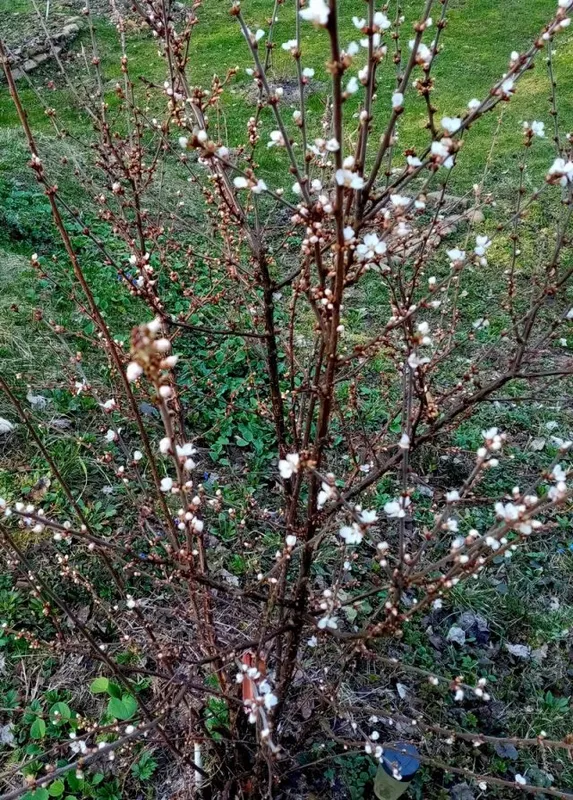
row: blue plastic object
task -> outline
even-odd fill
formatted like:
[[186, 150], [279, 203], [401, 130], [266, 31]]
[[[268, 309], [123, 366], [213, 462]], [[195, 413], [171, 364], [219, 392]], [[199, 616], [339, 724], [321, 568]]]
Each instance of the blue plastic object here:
[[381, 762], [382, 766], [388, 775], [392, 776], [395, 769], [399, 772], [403, 781], [407, 781], [411, 780], [421, 765], [418, 756], [418, 750], [413, 744], [405, 742], [395, 742], [390, 745], [386, 744], [384, 747], [384, 753]]

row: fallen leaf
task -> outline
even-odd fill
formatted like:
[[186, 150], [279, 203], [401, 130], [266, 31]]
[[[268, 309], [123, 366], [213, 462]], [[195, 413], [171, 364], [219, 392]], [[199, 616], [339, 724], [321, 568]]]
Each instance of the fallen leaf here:
[[400, 698], [403, 699], [407, 696], [408, 690], [408, 689], [405, 685], [401, 683], [397, 683], [396, 686], [397, 691]]
[[540, 663], [546, 658], [548, 650], [548, 646], [549, 645], [545, 644], [540, 647], [535, 649], [531, 653], [531, 657], [536, 663]]
[[531, 656], [531, 648], [526, 645], [516, 644], [512, 644], [506, 643], [505, 646], [510, 653], [516, 657], [525, 659], [529, 659]]
[[495, 750], [498, 755], [502, 758], [507, 758], [511, 760], [516, 760], [518, 757], [518, 752], [514, 745], [510, 743], [499, 742], [495, 744]]
[[466, 638], [466, 634], [464, 630], [460, 627], [456, 625], [453, 625], [448, 632], [447, 637], [446, 637], [448, 641], [451, 641], [461, 645], [465, 644]]
[[14, 745], [14, 736], [12, 732], [13, 727], [13, 723], [9, 723], [5, 725], [0, 725], [0, 744], [7, 745]]
[[456, 785], [451, 788], [450, 793], [450, 797], [454, 800], [475, 800], [475, 796], [470, 787], [467, 783], [462, 783]]
[[472, 637], [479, 644], [487, 644], [490, 637], [488, 621], [482, 616], [473, 612], [464, 612], [458, 621], [459, 626], [463, 629], [467, 636]]
[[546, 442], [545, 438], [540, 437], [532, 440], [530, 444], [530, 449], [536, 451], [542, 450], [545, 446]]
[[6, 419], [0, 417], [0, 434], [6, 434], [11, 433], [14, 429], [14, 425]]
[[29, 390], [26, 396], [28, 401], [34, 410], [40, 411], [45, 409], [50, 401], [49, 399], [41, 395], [35, 395]]

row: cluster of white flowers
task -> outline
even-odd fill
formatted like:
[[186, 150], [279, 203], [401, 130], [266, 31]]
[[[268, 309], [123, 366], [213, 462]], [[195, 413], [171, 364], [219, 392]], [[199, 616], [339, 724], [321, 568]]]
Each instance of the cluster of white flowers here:
[[280, 130], [274, 130], [270, 132], [270, 140], [267, 144], [267, 148], [271, 148], [276, 146], [283, 147], [286, 145], [284, 137]]
[[417, 324], [417, 343], [422, 346], [428, 346], [432, 344], [432, 340], [430, 336], [430, 328], [427, 322], [424, 321]]
[[260, 736], [274, 751], [275, 747], [270, 739], [271, 733], [267, 714], [278, 704], [278, 698], [274, 692], [268, 676], [263, 676], [260, 670], [243, 662], [236, 676], [236, 683], [247, 686], [244, 699], [244, 710], [248, 717], [249, 722], [254, 725], [260, 719]]
[[329, 14], [330, 12], [327, 3], [323, 0], [309, 0], [308, 5], [299, 12], [301, 18], [317, 26], [323, 27], [327, 25]]
[[333, 591], [329, 589], [325, 589], [323, 592], [323, 599], [320, 604], [320, 609], [326, 613], [319, 619], [317, 624], [319, 629], [323, 630], [328, 629], [337, 629], [338, 625], [338, 620], [335, 614], [335, 610], [337, 607], [337, 603]]
[[279, 471], [282, 478], [286, 480], [290, 479], [293, 475], [299, 471], [300, 461], [300, 457], [298, 453], [290, 453], [286, 455], [285, 459], [280, 459], [278, 463]]
[[540, 138], [545, 138], [545, 123], [541, 121], [533, 121], [530, 123], [524, 120], [523, 124], [524, 130], [526, 134], [530, 133], [532, 136], [536, 136]]
[[446, 117], [448, 116], [442, 118], [441, 123], [443, 129], [449, 134], [453, 134], [457, 132], [460, 128], [462, 123], [462, 119], [455, 117]]
[[405, 518], [407, 511], [411, 504], [411, 499], [407, 496], [401, 496], [400, 498], [387, 502], [384, 506], [384, 511], [389, 518]]
[[425, 364], [429, 363], [430, 359], [427, 357], [421, 357], [415, 352], [411, 352], [408, 357], [407, 362], [410, 368], [414, 371]]
[[351, 526], [343, 526], [339, 531], [339, 535], [345, 542], [348, 545], [360, 544], [363, 538], [364, 534], [360, 527], [356, 522]]
[[340, 148], [340, 144], [336, 138], [333, 137], [327, 140], [323, 138], [317, 138], [314, 140], [314, 144], [308, 146], [309, 151], [316, 156], [321, 157], [323, 160], [331, 153], [337, 152]]
[[553, 484], [548, 491], [548, 497], [554, 502], [559, 501], [565, 498], [567, 494], [567, 490], [566, 481], [568, 473], [560, 464], [556, 464], [552, 470], [551, 477]]
[[334, 475], [330, 473], [326, 476], [330, 482], [323, 481], [317, 499], [317, 508], [321, 510], [328, 501], [335, 498], [337, 493], [334, 484]]
[[236, 189], [250, 189], [255, 194], [261, 194], [268, 190], [267, 184], [264, 180], [255, 178], [249, 179], [243, 176], [236, 176], [233, 182]]
[[196, 468], [196, 462], [191, 458], [197, 452], [194, 446], [190, 443], [185, 443], [181, 445], [176, 445], [176, 455], [184, 470], [189, 472]]
[[[431, 48], [421, 42], [417, 45], [416, 54], [416, 63], [421, 66], [425, 67], [429, 66], [432, 60], [433, 42]], [[410, 50], [415, 50], [416, 42], [413, 38], [409, 43]]]
[[365, 183], [364, 178], [357, 173], [352, 171], [356, 160], [351, 156], [349, 156], [343, 160], [343, 168], [337, 170], [335, 174], [336, 183], [341, 186], [355, 190], [359, 190], [363, 188]]
[[480, 262], [484, 267], [487, 263], [485, 256], [487, 251], [492, 243], [487, 235], [477, 235], [476, 238], [476, 245], [474, 249], [474, 253], [481, 259]]
[[373, 233], [367, 233], [364, 237], [361, 243], [357, 245], [355, 251], [357, 259], [360, 263], [365, 263], [368, 269], [374, 266], [380, 267], [382, 264], [382, 258], [387, 252], [387, 244], [379, 238], [377, 234]]
[[[364, 750], [367, 755], [373, 755], [376, 759], [381, 760], [383, 756], [384, 751], [382, 746], [378, 745], [372, 744], [372, 741], [367, 741], [364, 746]], [[375, 730], [370, 737], [371, 740], [376, 741], [376, 737], [373, 735], [377, 733]]]
[[296, 39], [292, 39], [285, 42], [281, 45], [282, 49], [291, 53], [291, 55], [295, 55], [298, 50], [298, 44]]
[[375, 510], [363, 510], [359, 507], [356, 508], [359, 522], [355, 522], [350, 526], [343, 526], [339, 531], [339, 536], [344, 540], [347, 545], [351, 545], [360, 544], [364, 536], [365, 531], [367, 527], [374, 524], [378, 518]]
[[448, 137], [444, 137], [438, 141], [433, 141], [430, 149], [432, 162], [438, 166], [442, 166], [450, 170], [454, 165], [454, 159], [452, 154], [452, 149], [453, 141]]
[[566, 161], [562, 158], [556, 158], [550, 168], [546, 178], [549, 183], [558, 183], [563, 186], [565, 186], [569, 183], [573, 183], [573, 161], [570, 160]]

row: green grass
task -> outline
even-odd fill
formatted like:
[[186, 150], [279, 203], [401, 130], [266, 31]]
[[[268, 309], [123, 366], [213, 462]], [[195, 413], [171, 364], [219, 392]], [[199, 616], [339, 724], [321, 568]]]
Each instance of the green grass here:
[[[436, 88], [433, 98], [439, 110], [438, 117], [460, 115], [472, 97], [483, 98], [494, 81], [507, 69], [510, 51], [526, 49], [554, 10], [554, 0], [530, 0], [526, 14], [520, 0], [469, 0], [452, 2], [448, 15], [448, 24], [442, 38], [443, 50], [435, 65]], [[247, 121], [254, 108], [245, 100], [251, 81], [243, 71], [251, 62], [236, 21], [228, 14], [228, 4], [207, 0], [198, 11], [201, 22], [193, 31], [188, 81], [193, 85], [208, 85], [215, 71], [223, 78], [228, 69], [237, 66], [240, 71], [224, 94], [219, 131], [233, 146], [244, 138]], [[543, 119], [550, 133], [549, 83], [542, 53], [534, 70], [523, 79], [511, 103], [501, 107], [502, 122], [497, 134], [490, 167], [492, 184], [498, 185], [513, 167], [523, 119]], [[465, 190], [478, 179], [488, 159], [493, 136], [498, 126], [498, 113], [481, 120], [466, 138], [463, 154], [453, 176], [453, 185]], [[127, 48], [131, 76], [137, 85], [141, 76], [162, 83], [166, 65], [157, 53], [157, 45], [144, 31], [129, 34]], [[54, 77], [57, 89], [41, 91], [46, 105], [56, 109], [61, 125], [75, 133], [85, 133], [85, 122], [70, 91], [51, 66], [38, 73], [43, 78]], [[111, 90], [119, 75], [120, 53], [116, 29], [104, 20], [95, 19], [95, 29], [112, 119], [115, 101]], [[573, 62], [572, 33], [569, 29], [557, 39], [554, 67], [558, 85], [564, 86], [558, 101], [560, 118], [565, 126], [573, 121], [573, 98], [566, 88]], [[280, 7], [274, 36], [273, 67], [269, 76], [278, 83], [294, 77], [294, 61], [279, 45], [295, 33], [291, 4]], [[428, 132], [424, 128], [423, 101], [410, 89], [407, 95], [406, 111], [399, 123], [399, 147], [423, 147], [428, 141]], [[329, 86], [324, 57], [326, 34], [303, 24], [303, 64], [315, 68], [317, 86]], [[390, 105], [390, 96], [395, 80], [395, 69], [389, 57], [379, 70], [379, 100], [375, 108], [374, 129], [383, 129]], [[32, 124], [38, 130], [49, 131], [50, 124], [32, 91], [21, 82], [21, 94]], [[539, 181], [553, 154], [550, 140], [537, 142], [530, 162], [531, 182]], [[269, 4], [264, 0], [243, 3], [243, 13], [250, 27], [268, 29]], [[341, 5], [341, 43], [360, 37], [350, 21], [356, 6], [348, 0]], [[409, 0], [404, 5], [403, 45], [406, 52], [412, 24], [422, 5]], [[5, 128], [17, 125], [14, 110], [4, 88], [0, 92], [0, 117]], [[319, 132], [324, 97], [316, 93], [309, 98], [310, 123]], [[88, 85], [83, 64], [76, 59], [71, 65], [74, 86], [80, 97]], [[347, 103], [346, 132], [352, 138], [356, 123], [351, 117], [358, 105], [358, 95]], [[262, 170], [271, 175], [278, 151], [264, 152], [260, 154]], [[81, 45], [90, 49], [86, 31], [71, 47], [75, 53]], [[269, 109], [262, 114], [268, 131], [274, 126]], [[5, 3], [5, 13], [13, 13], [12, 7]], [[26, 0], [20, 0], [19, 9], [26, 9]]]

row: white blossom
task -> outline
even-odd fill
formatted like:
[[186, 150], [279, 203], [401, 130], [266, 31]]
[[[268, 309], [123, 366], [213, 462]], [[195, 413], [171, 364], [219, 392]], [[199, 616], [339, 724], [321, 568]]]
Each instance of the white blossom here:
[[127, 367], [126, 372], [126, 376], [129, 382], [134, 382], [142, 375], [143, 371], [142, 367], [136, 362], [130, 362]]
[[549, 182], [554, 182], [555, 178], [563, 186], [573, 182], [573, 161], [566, 161], [562, 158], [556, 158], [553, 163], [548, 172], [547, 178]]
[[356, 251], [357, 258], [361, 262], [377, 260], [377, 257], [385, 254], [387, 249], [386, 243], [380, 240], [377, 234], [373, 233], [365, 235], [362, 243], [357, 246]]
[[291, 54], [295, 52], [298, 48], [298, 44], [296, 39], [292, 39], [282, 43], [282, 45], [281, 46], [283, 50], [291, 52]]
[[161, 481], [160, 485], [162, 493], [163, 492], [170, 492], [173, 487], [173, 480], [169, 477], [164, 477]]
[[385, 31], [391, 27], [391, 23], [387, 16], [382, 12], [376, 12], [373, 18], [374, 28]]
[[389, 197], [392, 203], [396, 208], [403, 208], [409, 205], [412, 198], [398, 194], [393, 194]]
[[461, 125], [462, 120], [459, 118], [445, 116], [441, 121], [442, 128], [449, 133], [452, 134], [458, 131]]
[[466, 255], [465, 251], [461, 250], [458, 248], [454, 248], [447, 251], [447, 254], [451, 261], [455, 263], [462, 263], [465, 261]]
[[270, 140], [267, 144], [267, 147], [270, 148], [276, 146], [285, 146], [285, 140], [282, 133], [278, 129], [270, 132]]
[[339, 186], [344, 186], [356, 190], [362, 189], [364, 185], [364, 178], [351, 170], [343, 168], [337, 170], [335, 175], [336, 181]]
[[410, 368], [414, 370], [423, 365], [429, 362], [430, 359], [426, 357], [421, 358], [413, 351], [408, 357], [407, 361]]
[[514, 79], [508, 78], [502, 82], [501, 87], [501, 92], [503, 97], [507, 99], [513, 94], [514, 90]]
[[[429, 65], [432, 59], [432, 51], [423, 43], [419, 43], [416, 52], [416, 62], [421, 65]], [[409, 43], [410, 50], [413, 50], [416, 44], [415, 40], [413, 38]]]
[[402, 92], [393, 92], [391, 100], [392, 104], [392, 108], [395, 110], [401, 108], [403, 104], [404, 100], [404, 96]]
[[285, 459], [281, 459], [278, 464], [281, 477], [286, 480], [291, 478], [294, 473], [299, 471], [300, 457], [298, 453], [288, 453]]
[[406, 516], [406, 508], [410, 507], [411, 502], [409, 497], [400, 497], [399, 499], [388, 501], [384, 506], [384, 511], [389, 518], [402, 518]]
[[360, 544], [363, 538], [363, 534], [359, 527], [355, 524], [351, 527], [347, 526], [343, 526], [339, 532], [340, 537], [345, 541], [347, 545]]
[[260, 180], [257, 180], [256, 184], [251, 187], [254, 194], [260, 194], [267, 190], [267, 186], [263, 179], [258, 179]]
[[309, 0], [308, 5], [299, 12], [302, 19], [311, 22], [317, 26], [324, 26], [327, 24], [329, 13], [329, 7], [324, 0]]
[[476, 238], [476, 246], [474, 249], [475, 254], [479, 256], [484, 256], [487, 250], [491, 245], [491, 241], [487, 235], [477, 235]]
[[346, 87], [346, 92], [349, 94], [353, 94], [357, 92], [359, 88], [359, 83], [357, 78], [353, 76], [349, 80]]
[[334, 629], [338, 628], [338, 621], [336, 617], [332, 615], [328, 614], [323, 617], [319, 619], [317, 625], [319, 629], [323, 630], [327, 628]]
[[318, 509], [322, 508], [328, 500], [332, 499], [336, 494], [335, 488], [326, 482], [322, 482], [321, 489], [318, 495], [317, 501], [317, 505]]
[[496, 502], [495, 505], [495, 509], [497, 516], [503, 519], [508, 522], [514, 521], [518, 519], [520, 515], [520, 508], [512, 503], [506, 503], [505, 505], [501, 502]]
[[545, 138], [545, 123], [541, 121], [532, 121], [531, 124], [525, 122], [524, 125], [525, 128], [529, 128], [536, 137], [541, 138]]

